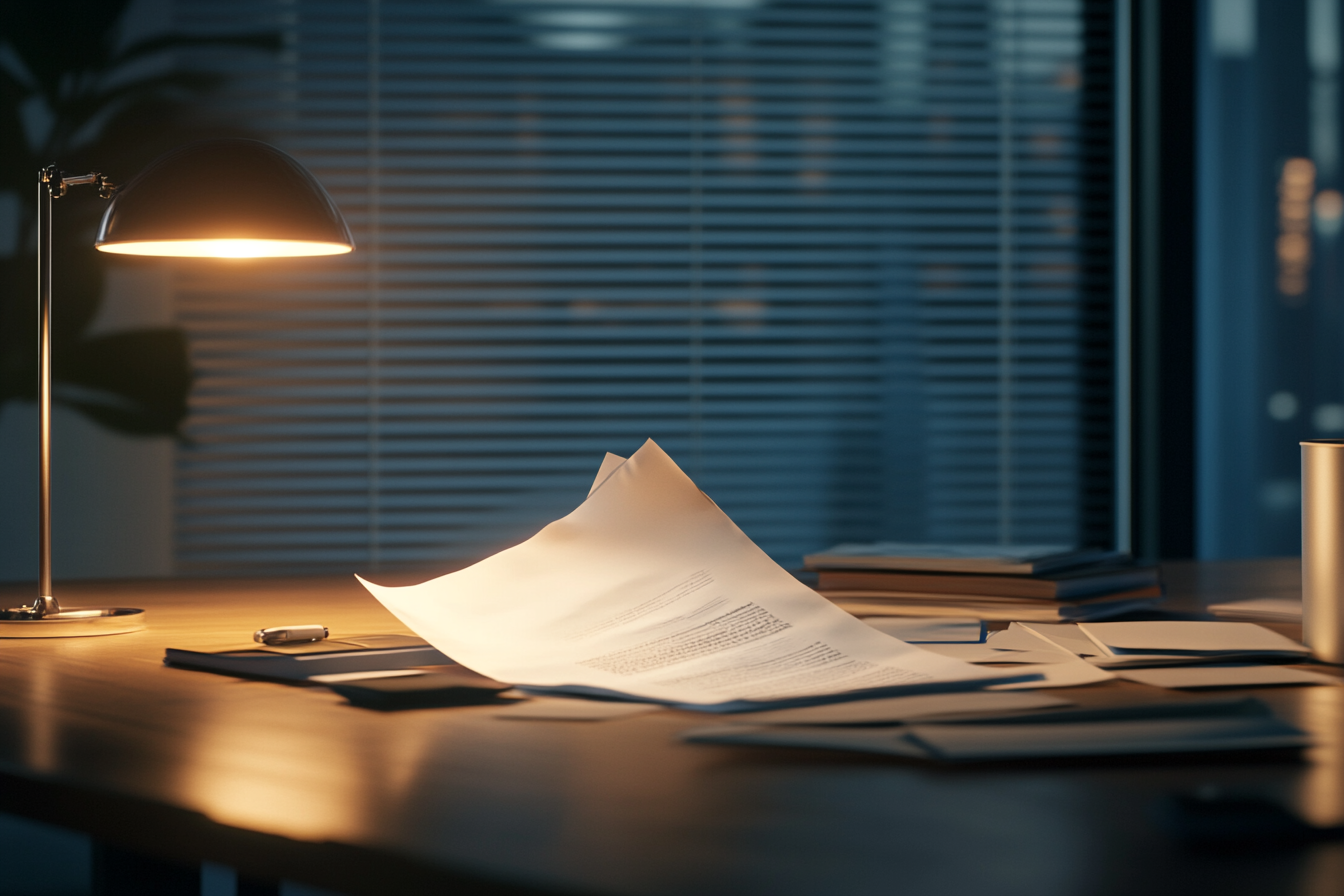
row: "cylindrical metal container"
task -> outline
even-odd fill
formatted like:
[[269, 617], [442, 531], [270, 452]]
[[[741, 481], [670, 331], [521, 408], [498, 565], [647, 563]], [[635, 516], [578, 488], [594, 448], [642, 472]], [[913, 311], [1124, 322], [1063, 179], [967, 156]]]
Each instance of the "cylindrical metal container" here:
[[1344, 438], [1301, 441], [1303, 638], [1317, 659], [1331, 664], [1344, 664]]

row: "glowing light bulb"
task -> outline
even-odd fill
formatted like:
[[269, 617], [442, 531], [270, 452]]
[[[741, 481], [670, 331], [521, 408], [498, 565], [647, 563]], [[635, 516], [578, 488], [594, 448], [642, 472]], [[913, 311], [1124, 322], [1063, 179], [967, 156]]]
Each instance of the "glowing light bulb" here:
[[203, 240], [174, 240], [118, 242], [101, 244], [96, 247], [101, 251], [113, 254], [170, 257], [204, 257], [241, 259], [258, 258], [324, 256], [348, 253], [353, 249], [350, 245], [340, 243], [291, 240], [240, 239], [207, 239]]

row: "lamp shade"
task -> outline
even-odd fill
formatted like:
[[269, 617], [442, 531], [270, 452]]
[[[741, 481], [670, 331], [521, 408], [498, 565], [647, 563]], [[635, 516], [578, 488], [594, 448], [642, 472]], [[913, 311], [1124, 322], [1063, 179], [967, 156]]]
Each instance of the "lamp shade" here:
[[276, 148], [254, 140], [218, 139], [187, 145], [161, 156], [115, 194], [101, 224], [95, 245], [101, 251], [116, 254], [239, 258], [330, 255], [351, 252], [354, 241], [338, 208], [320, 184], [299, 162]]

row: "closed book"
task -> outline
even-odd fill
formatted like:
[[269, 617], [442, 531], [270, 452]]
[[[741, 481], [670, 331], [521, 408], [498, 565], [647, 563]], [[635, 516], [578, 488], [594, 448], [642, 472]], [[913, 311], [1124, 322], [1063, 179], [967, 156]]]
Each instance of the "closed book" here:
[[1055, 546], [951, 545], [877, 542], [840, 544], [820, 553], [804, 556], [804, 566], [810, 570], [835, 569], [880, 569], [1009, 575], [1034, 575], [1095, 564], [1124, 562], [1130, 556], [1121, 552], [1097, 549], [1077, 549]]
[[972, 594], [960, 594], [869, 589], [816, 589], [825, 597], [833, 601], [848, 600], [918, 602], [944, 606], [960, 604], [1043, 606], [1062, 604], [1089, 604], [1117, 600], [1141, 598], [1159, 598], [1163, 593], [1161, 585], [1150, 585], [1106, 594], [1089, 596], [1066, 601], [1045, 601], [1037, 599], [1000, 595]]
[[1161, 584], [1157, 567], [1139, 566], [1107, 566], [1029, 576], [1007, 576], [898, 571], [894, 570], [845, 570], [825, 569], [819, 570], [817, 589], [822, 591], [865, 590], [954, 594], [959, 595], [992, 595], [1041, 599], [1070, 599], [1118, 592]]
[[1127, 598], [1122, 600], [1083, 604], [1042, 602], [1027, 604], [936, 604], [928, 602], [910, 602], [850, 600], [833, 600], [837, 606], [857, 617], [892, 616], [920, 617], [924, 616], [957, 617], [990, 621], [1040, 622], [1047, 623], [1093, 621], [1110, 618], [1125, 613], [1150, 607], [1157, 602], [1156, 598]]
[[402, 635], [372, 635], [289, 645], [277, 645], [226, 651], [211, 652], [166, 648], [164, 662], [168, 665], [240, 676], [295, 681], [306, 681], [317, 675], [395, 670], [421, 666], [452, 664], [452, 660], [420, 638]]

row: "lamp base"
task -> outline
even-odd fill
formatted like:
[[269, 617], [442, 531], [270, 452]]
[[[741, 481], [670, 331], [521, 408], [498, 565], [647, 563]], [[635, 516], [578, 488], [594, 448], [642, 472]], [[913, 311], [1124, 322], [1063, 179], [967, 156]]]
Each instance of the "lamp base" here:
[[89, 607], [69, 609], [39, 617], [25, 613], [25, 609], [0, 610], [0, 638], [36, 638], [81, 637], [128, 633], [143, 630], [145, 626], [145, 611], [141, 609], [117, 607]]

